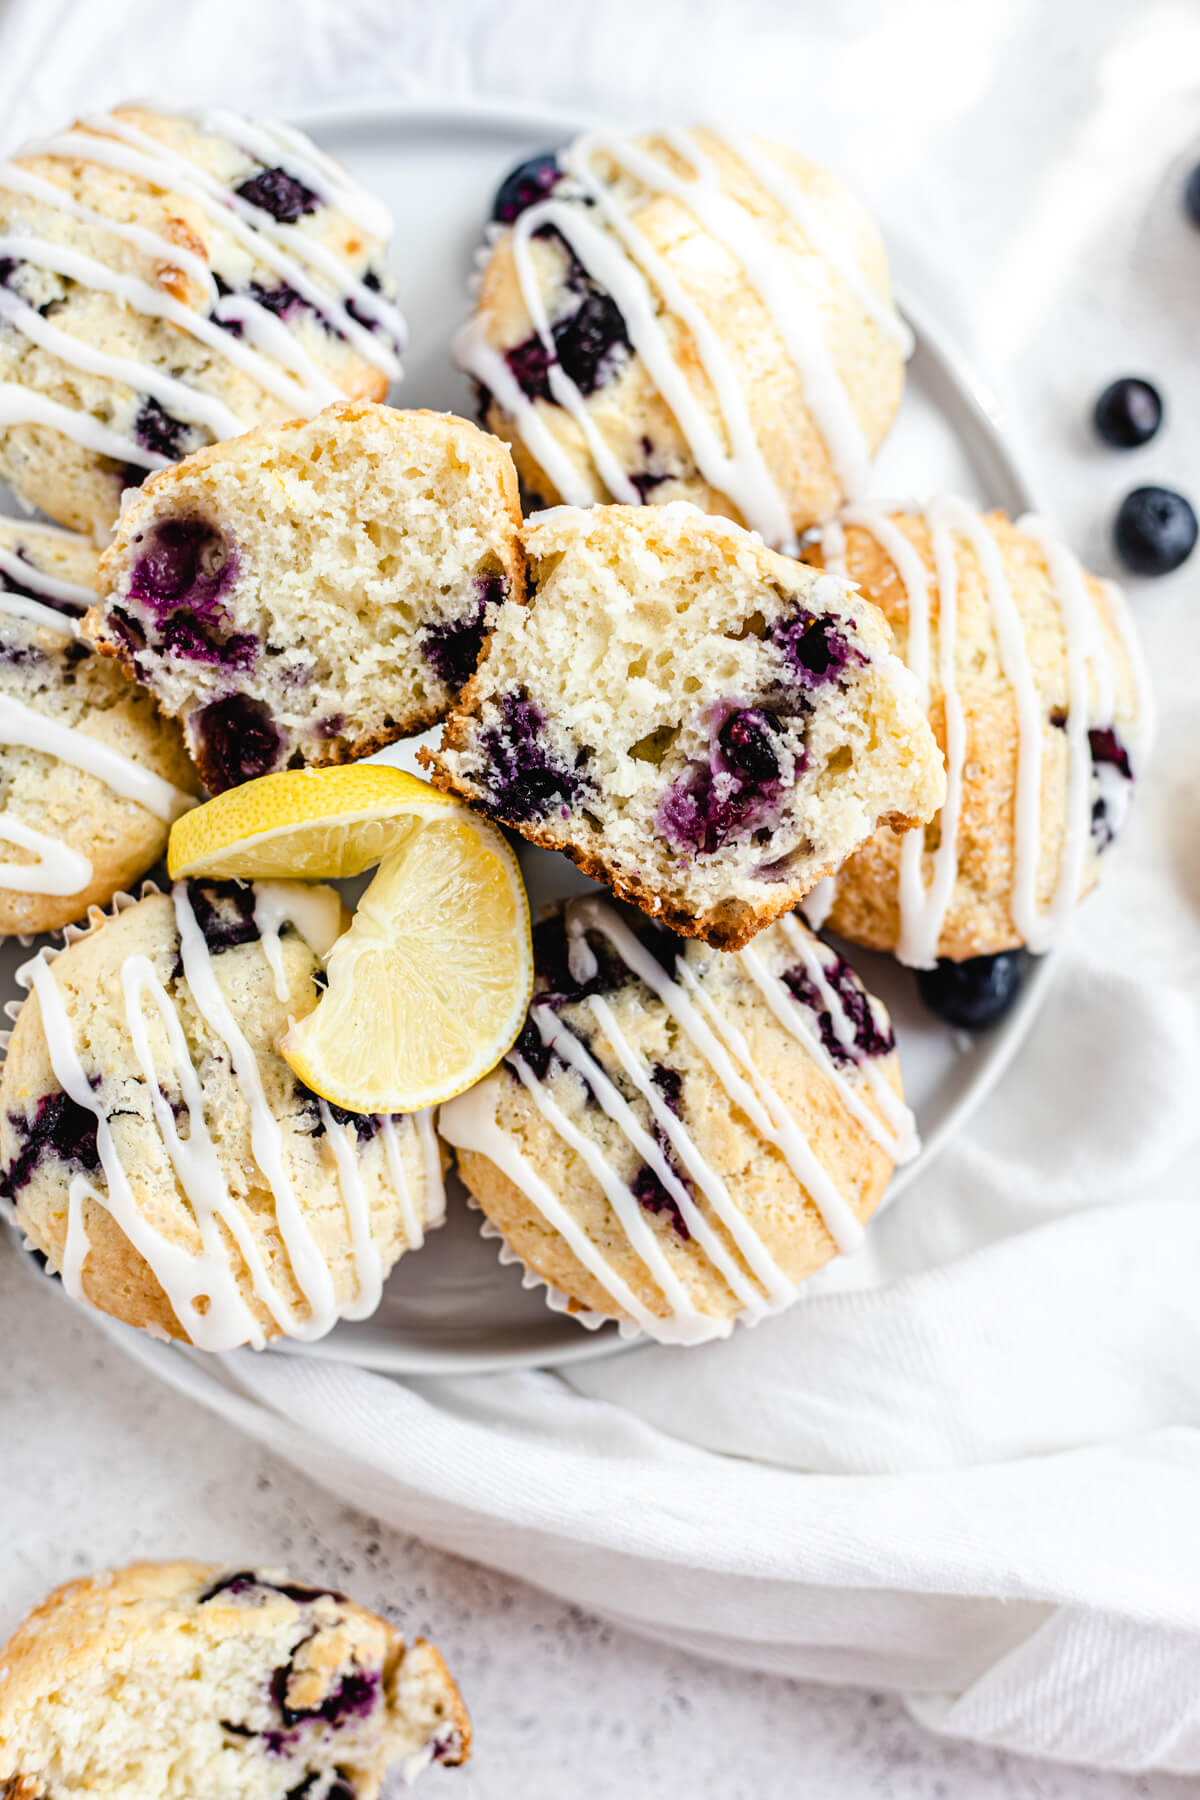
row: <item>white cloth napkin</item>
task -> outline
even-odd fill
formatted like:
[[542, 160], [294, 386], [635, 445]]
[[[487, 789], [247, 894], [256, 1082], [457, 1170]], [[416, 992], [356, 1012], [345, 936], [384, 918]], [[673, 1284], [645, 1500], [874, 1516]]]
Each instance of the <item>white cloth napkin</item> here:
[[[896, 1690], [934, 1728], [1016, 1750], [1127, 1769], [1200, 1770], [1200, 999], [1200, 607], [1190, 573], [1136, 594], [1162, 713], [1156, 766], [1110, 876], [1076, 919], [1041, 1021], [997, 1093], [926, 1177], [874, 1225], [863, 1286], [806, 1301], [786, 1317], [699, 1351], [648, 1348], [563, 1373], [401, 1383], [296, 1357], [197, 1358], [122, 1334], [133, 1353], [350, 1500], [433, 1542], [527, 1578], [641, 1631], [748, 1667]], [[959, 296], [961, 322], [1041, 453], [1043, 484], [1085, 554], [1104, 562], [1103, 525], [1121, 488], [1156, 476], [1186, 485], [1200, 466], [1193, 345], [1200, 242], [1180, 220], [1176, 195], [1193, 119], [1200, 25], [1173, 0], [1054, 9], [1016, 0], [914, 4], [614, 0], [596, 8], [505, 0], [395, 6], [386, 0], [10, 1], [0, 8], [0, 133], [10, 141], [80, 108], [143, 92], [284, 111], [291, 100], [374, 89], [523, 96], [608, 112], [735, 116], [794, 139], [853, 178]], [[1173, 425], [1153, 451], [1125, 462], [1089, 447], [1082, 423], [1091, 393], [1126, 364], [1165, 380]]]

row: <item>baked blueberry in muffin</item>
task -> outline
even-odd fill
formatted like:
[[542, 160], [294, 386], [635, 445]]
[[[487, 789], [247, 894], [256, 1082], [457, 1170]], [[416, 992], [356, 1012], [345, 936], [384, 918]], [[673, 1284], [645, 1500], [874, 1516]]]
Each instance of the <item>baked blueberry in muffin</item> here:
[[163, 711], [181, 721], [187, 745], [207, 786], [214, 792], [281, 768], [352, 761], [440, 719], [473, 672], [485, 637], [507, 598], [520, 599], [524, 581], [515, 475], [506, 449], [470, 423], [447, 415], [344, 402], [309, 420], [268, 427], [201, 452], [151, 479], [123, 512], [114, 542], [101, 561], [101, 598], [87, 625], [95, 641], [151, 690]]
[[529, 603], [502, 612], [473, 681], [449, 719], [436, 757], [421, 752], [437, 782], [542, 846], [563, 851], [594, 877], [679, 931], [733, 949], [789, 909], [887, 817], [900, 826], [928, 819], [944, 795], [941, 759], [909, 676], [891, 653], [889, 635], [877, 611], [836, 580], [820, 579], [738, 527], [681, 503], [666, 508], [559, 508], [528, 520], [523, 534], [531, 587]]
[[144, 1563], [76, 1580], [60, 1588], [32, 1612], [0, 1653], [0, 1793], [28, 1800], [297, 1800], [376, 1800], [389, 1767], [412, 1778], [430, 1765], [460, 1765], [469, 1756], [471, 1722], [438, 1650], [423, 1638], [408, 1644], [387, 1621], [335, 1591], [298, 1582], [277, 1569], [230, 1569], [195, 1561]]

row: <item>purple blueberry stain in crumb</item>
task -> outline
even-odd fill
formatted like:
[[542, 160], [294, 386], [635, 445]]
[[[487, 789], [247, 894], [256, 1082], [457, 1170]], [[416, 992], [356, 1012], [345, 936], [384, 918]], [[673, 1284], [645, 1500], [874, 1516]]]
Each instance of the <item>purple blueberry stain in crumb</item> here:
[[445, 685], [456, 690], [464, 686], [476, 669], [492, 610], [503, 602], [507, 595], [507, 583], [502, 576], [477, 577], [471, 607], [458, 618], [436, 623], [425, 628], [421, 641], [422, 654]]
[[479, 777], [489, 811], [502, 819], [519, 823], [545, 817], [557, 806], [564, 811], [592, 786], [581, 770], [585, 752], [578, 751], [573, 768], [568, 766], [562, 756], [545, 742], [546, 719], [523, 690], [509, 690], [500, 701], [501, 722], [480, 732], [479, 749], [485, 764]]
[[336, 1729], [350, 1721], [368, 1717], [378, 1705], [381, 1691], [381, 1677], [378, 1671], [355, 1670], [343, 1676], [332, 1690], [318, 1706], [310, 1708], [294, 1708], [288, 1702], [289, 1687], [294, 1673], [294, 1660], [272, 1672], [270, 1688], [271, 1698], [286, 1727], [290, 1729], [310, 1721], [323, 1721]]
[[[374, 1140], [383, 1125], [383, 1115], [352, 1112], [331, 1102], [325, 1102], [328, 1112], [339, 1125], [354, 1132], [357, 1143], [361, 1146]], [[326, 1128], [319, 1097], [297, 1080], [296, 1091], [303, 1128], [310, 1136], [318, 1137], [324, 1134]], [[394, 1115], [398, 1122], [405, 1115]]]
[[554, 403], [548, 374], [556, 363], [585, 398], [615, 379], [633, 351], [623, 316], [610, 295], [586, 271], [558, 233], [546, 227], [535, 235], [556, 240], [569, 258], [563, 291], [574, 298], [575, 304], [550, 324], [551, 349], [536, 332], [504, 353], [508, 367], [527, 398]]
[[345, 714], [340, 712], [327, 715], [318, 720], [313, 728], [316, 735], [325, 740], [330, 740], [337, 737], [343, 733], [347, 722]]
[[848, 963], [838, 956], [831, 964], [822, 964], [825, 983], [835, 993], [853, 1033], [852, 1043], [845, 1043], [838, 1034], [833, 1018], [816, 983], [802, 963], [782, 972], [780, 978], [795, 1000], [816, 1016], [822, 1046], [834, 1064], [841, 1067], [890, 1054], [896, 1045], [891, 1029], [881, 1029], [869, 996]]
[[243, 672], [253, 669], [258, 659], [259, 639], [252, 633], [230, 633], [227, 637], [185, 608], [164, 619], [153, 648], [157, 654], [175, 656], [181, 660]]
[[547, 152], [536, 155], [524, 161], [511, 170], [501, 183], [495, 194], [492, 210], [492, 221], [511, 226], [523, 212], [550, 194], [563, 176], [555, 154]]
[[839, 679], [851, 665], [865, 666], [868, 658], [848, 640], [841, 620], [813, 613], [797, 601], [788, 614], [774, 623], [767, 632], [767, 638], [780, 652], [793, 680], [803, 689], [816, 689]]
[[1094, 767], [1111, 766], [1126, 779], [1132, 781], [1134, 777], [1128, 753], [1114, 727], [1090, 729], [1088, 735], [1091, 759]]
[[209, 785], [217, 792], [271, 772], [279, 763], [282, 751], [282, 738], [269, 709], [263, 702], [245, 694], [234, 694], [205, 706], [187, 720], [188, 736], [198, 747]]
[[245, 201], [267, 213], [279, 223], [294, 224], [302, 217], [316, 210], [320, 204], [318, 196], [303, 183], [283, 169], [276, 167], [264, 169], [240, 184], [234, 191]]
[[19, 1112], [9, 1111], [8, 1123], [21, 1140], [18, 1150], [6, 1169], [0, 1172], [0, 1193], [12, 1200], [27, 1184], [42, 1161], [49, 1156], [86, 1173], [97, 1173], [101, 1166], [97, 1142], [97, 1120], [95, 1115], [64, 1092], [44, 1095], [37, 1103], [32, 1122]]
[[[657, 823], [660, 833], [678, 849], [711, 855], [733, 839], [776, 825], [788, 780], [805, 766], [805, 758], [795, 758], [782, 743], [783, 725], [776, 715], [765, 710], [719, 703], [710, 721], [711, 743], [707, 760], [693, 759], [669, 785], [659, 805]], [[791, 768], [785, 771], [784, 757]]]
[[211, 619], [220, 612], [222, 598], [237, 574], [237, 558], [223, 532], [202, 518], [165, 518], [135, 539], [135, 544], [143, 546], [132, 567], [129, 589], [130, 597], [141, 602], [159, 619], [181, 606], [197, 617]]

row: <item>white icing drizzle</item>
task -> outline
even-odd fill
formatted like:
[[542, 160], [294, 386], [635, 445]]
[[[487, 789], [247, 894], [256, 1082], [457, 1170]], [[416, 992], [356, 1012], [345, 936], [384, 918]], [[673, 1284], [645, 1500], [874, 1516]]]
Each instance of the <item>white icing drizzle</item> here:
[[[626, 1077], [648, 1108], [654, 1130], [649, 1130], [588, 1048], [550, 1007], [535, 1003], [530, 1015], [544, 1043], [583, 1079], [592, 1098], [662, 1185], [688, 1233], [722, 1276], [747, 1316], [757, 1319], [791, 1302], [797, 1291], [684, 1125], [654, 1086], [651, 1071], [623, 1033], [608, 1000], [597, 994], [586, 1005]], [[497, 1120], [502, 1078], [495, 1076], [440, 1108], [440, 1130], [448, 1142], [486, 1157], [524, 1194], [619, 1308], [659, 1342], [695, 1342], [728, 1332], [731, 1324], [702, 1313], [689, 1294], [633, 1191], [598, 1143], [571, 1120], [522, 1056], [511, 1052], [508, 1062], [544, 1119], [586, 1165], [608, 1201], [624, 1241], [648, 1273], [668, 1310], [665, 1318], [639, 1301], [612, 1261], [550, 1190]], [[575, 979], [586, 982], [596, 971], [586, 932], [602, 932], [631, 973], [652, 990], [676, 1025], [701, 1054], [730, 1100], [779, 1151], [814, 1202], [839, 1249], [850, 1250], [860, 1242], [863, 1230], [779, 1095], [763, 1076], [743, 1035], [718, 1010], [685, 960], [678, 964], [679, 981], [669, 976], [610, 905], [595, 896], [570, 902], [565, 915], [569, 962]], [[865, 1071], [878, 1110], [868, 1107], [816, 1042], [814, 1054], [854, 1117], [891, 1153], [912, 1154], [910, 1116], [878, 1071]], [[815, 957], [814, 981], [843, 1041], [853, 1041], [853, 1028]], [[742, 959], [775, 1012], [779, 988], [791, 1013], [802, 1011], [760, 961]], [[814, 1046], [801, 1018], [781, 1021], [809, 1049]], [[666, 1138], [679, 1166], [666, 1154], [657, 1133]], [[699, 1207], [696, 1192], [708, 1202], [710, 1217]]]
[[307, 887], [301, 884], [263, 880], [254, 883], [254, 921], [274, 982], [276, 997], [281, 1002], [288, 1001], [290, 989], [282, 953], [281, 934], [286, 925], [292, 924], [315, 954], [322, 960], [328, 955], [342, 929], [342, 905], [334, 891], [323, 887]]
[[380, 1127], [386, 1161], [393, 1187], [399, 1199], [406, 1246], [410, 1249], [420, 1248], [424, 1241], [424, 1231], [419, 1211], [414, 1202], [411, 1189], [403, 1163], [403, 1156], [395, 1121], [390, 1115], [382, 1115]]
[[60, 840], [38, 830], [15, 816], [3, 811], [0, 815], [0, 842], [7, 842], [34, 853], [39, 859], [34, 863], [0, 862], [0, 886], [18, 892], [63, 896], [82, 892], [92, 880], [93, 866], [87, 857]]
[[339, 1312], [347, 1319], [366, 1319], [376, 1310], [382, 1295], [383, 1278], [382, 1259], [372, 1234], [369, 1203], [358, 1162], [356, 1147], [351, 1135], [352, 1128], [335, 1119], [327, 1103], [322, 1098], [318, 1104], [327, 1139], [334, 1153], [339, 1188], [346, 1211], [358, 1285], [357, 1296], [351, 1301], [343, 1302]]
[[[85, 1200], [106, 1210], [152, 1271], [191, 1342], [216, 1351], [246, 1343], [261, 1347], [265, 1336], [241, 1289], [239, 1267], [245, 1267], [252, 1289], [282, 1332], [307, 1342], [326, 1332], [339, 1316], [361, 1319], [378, 1305], [383, 1281], [382, 1260], [371, 1230], [370, 1207], [353, 1135], [320, 1100], [319, 1109], [347, 1219], [358, 1290], [338, 1306], [331, 1271], [303, 1214], [286, 1170], [281, 1128], [267, 1105], [259, 1063], [226, 1003], [183, 883], [172, 891], [182, 962], [192, 1001], [206, 1024], [225, 1047], [250, 1114], [254, 1160], [271, 1188], [280, 1240], [305, 1304], [303, 1311], [290, 1304], [274, 1280], [242, 1205], [233, 1197], [206, 1119], [203, 1091], [178, 1011], [147, 955], [130, 954], [119, 968], [126, 1023], [162, 1141], [201, 1238], [198, 1252], [158, 1231], [142, 1209], [116, 1146], [107, 1115], [81, 1064], [61, 991], [49, 963], [40, 957], [30, 967], [30, 981], [39, 1000], [51, 1067], [61, 1088], [97, 1120], [97, 1143], [107, 1191], [82, 1178], [72, 1179], [63, 1275], [69, 1291], [79, 1296], [88, 1243], [82, 1211]], [[174, 1110], [160, 1083], [146, 1015], [148, 1004], [156, 1014], [188, 1117], [187, 1137], [180, 1137]], [[312, 927], [318, 955], [329, 940], [329, 906], [305, 904], [318, 898], [297, 890], [287, 914], [299, 928]], [[395, 1121], [383, 1120], [386, 1164], [394, 1179], [399, 1165]], [[439, 1223], [444, 1202], [439, 1167], [428, 1222]], [[285, 898], [277, 892], [264, 899], [264, 910], [282, 918]], [[408, 1215], [416, 1212], [406, 1183], [397, 1182]], [[424, 1146], [432, 1135], [425, 1116], [415, 1121]], [[407, 1241], [421, 1242], [420, 1220]]]
[[814, 932], [820, 930], [825, 923], [832, 909], [836, 896], [836, 877], [831, 875], [821, 879], [800, 902], [800, 910], [809, 926]]
[[98, 779], [121, 797], [133, 801], [165, 822], [171, 822], [196, 804], [196, 799], [120, 752], [79, 730], [55, 721], [8, 696], [0, 695], [0, 744], [15, 745], [52, 756]]
[[[53, 240], [14, 233], [2, 241], [14, 257], [119, 297], [133, 310], [176, 324], [291, 408], [312, 414], [342, 393], [285, 324], [247, 294], [219, 297], [211, 271], [202, 258], [146, 228], [108, 219], [36, 173], [10, 161], [0, 163], [0, 186], [112, 234], [166, 267], [176, 267], [199, 283], [214, 316], [209, 318], [145, 281], [107, 269], [95, 259]], [[393, 350], [350, 312], [350, 306], [402, 343], [404, 322], [393, 304], [354, 275], [338, 255], [310, 232], [281, 223], [213, 179], [202, 166], [111, 112], [87, 116], [84, 129], [72, 129], [26, 147], [24, 154], [98, 163], [140, 176], [159, 189], [183, 193], [261, 262], [269, 266], [370, 364], [396, 380], [401, 368]], [[149, 394], [180, 418], [202, 426], [218, 439], [239, 434], [246, 424], [218, 398], [144, 360], [109, 355], [53, 325], [9, 290], [0, 290], [0, 318], [71, 366]], [[220, 111], [211, 126], [256, 157], [262, 149], [319, 197], [381, 239], [391, 225], [385, 212], [296, 132], [278, 134]], [[50, 402], [13, 384], [0, 385], [0, 424], [41, 423], [63, 432], [88, 450], [151, 469], [166, 466], [167, 461], [74, 408]], [[220, 328], [219, 320], [238, 322], [250, 343]], [[311, 270], [327, 279], [328, 289], [312, 279]]]
[[[212, 286], [212, 318], [194, 310], [169, 293], [134, 276], [114, 271], [85, 253], [60, 243], [11, 234], [0, 235], [0, 253], [69, 278], [79, 285], [118, 296], [131, 310], [175, 324], [247, 375], [282, 402], [312, 412], [343, 396], [340, 389], [318, 366], [286, 325], [248, 295], [219, 295]], [[147, 362], [129, 363], [126, 370], [94, 369], [152, 393], [155, 385], [169, 385], [174, 393], [201, 399], [212, 416], [196, 417], [196, 421], [215, 430], [231, 421], [244, 431], [244, 423], [221, 405], [180, 381], [168, 383]], [[237, 321], [270, 352], [269, 357], [241, 342], [215, 320]], [[80, 360], [57, 341], [50, 347], [66, 361]], [[177, 416], [186, 417], [187, 399], [169, 402]], [[169, 241], [162, 239], [163, 254], [170, 250]], [[67, 338], [68, 345], [78, 345], [79, 339]]]
[[217, 438], [235, 436], [246, 429], [245, 422], [230, 410], [223, 402], [141, 360], [112, 355], [59, 328], [5, 287], [0, 289], [0, 320], [17, 328], [27, 338], [68, 365], [148, 393], [184, 421], [204, 426]]
[[[1025, 630], [995, 538], [979, 510], [958, 497], [942, 496], [925, 509], [938, 603], [937, 672], [945, 710], [947, 793], [940, 817], [940, 836], [928, 885], [924, 878], [924, 833], [906, 833], [900, 847], [898, 959], [913, 967], [933, 966], [958, 872], [957, 848], [966, 755], [966, 721], [957, 682], [958, 572], [954, 536], [967, 540], [982, 573], [1003, 673], [1013, 693], [1018, 724], [1011, 909], [1015, 926], [1032, 951], [1043, 953], [1057, 937], [1082, 888], [1088, 853], [1093, 772], [1088, 736], [1090, 724], [1113, 724], [1117, 692], [1115, 666], [1099, 613], [1078, 559], [1041, 520], [1027, 515], [1016, 526], [1033, 539], [1045, 560], [1062, 623], [1067, 671], [1067, 771], [1063, 849], [1053, 895], [1044, 910], [1037, 901], [1037, 880], [1041, 846], [1041, 790], [1045, 706], [1030, 662]], [[929, 708], [932, 665], [932, 632], [929, 571], [910, 540], [883, 508], [856, 506], [845, 509], [834, 533], [824, 529], [825, 564], [845, 573], [845, 525], [856, 526], [872, 535], [890, 559], [905, 590], [909, 616], [906, 661]], [[1121, 596], [1111, 612], [1134, 668], [1139, 726], [1145, 710], [1136, 641], [1123, 625]], [[1118, 815], [1128, 798], [1128, 783], [1114, 770], [1110, 803]]]
[[426, 1226], [434, 1229], [445, 1221], [446, 1197], [439, 1145], [435, 1127], [435, 1108], [428, 1108], [411, 1116], [413, 1120], [421, 1147], [426, 1200], [425, 1205]]
[[169, 466], [169, 459], [156, 452], [145, 449], [132, 437], [113, 430], [82, 409], [65, 405], [18, 383], [0, 382], [0, 428], [24, 424], [40, 424], [56, 431], [97, 455], [153, 471]]
[[[595, 225], [585, 209], [551, 196], [520, 214], [511, 229], [514, 266], [526, 310], [551, 359], [547, 377], [551, 395], [578, 425], [598, 474], [615, 499], [636, 504], [641, 496], [601, 435], [584, 396], [558, 363], [529, 241], [547, 225], [560, 233], [586, 271], [610, 295], [622, 315], [629, 340], [674, 415], [702, 478], [729, 499], [766, 541], [794, 554], [797, 544], [786, 501], [771, 474], [753, 425], [745, 393], [717, 330], [592, 166], [597, 154], [612, 160], [652, 192], [671, 194], [737, 260], [760, 299], [803, 383], [806, 403], [845, 493], [855, 495], [865, 483], [870, 458], [863, 431], [835, 363], [819, 310], [797, 281], [789, 258], [752, 215], [724, 192], [717, 169], [695, 135], [671, 128], [662, 137], [693, 171], [687, 178], [628, 138], [602, 133], [585, 134], [561, 154], [560, 163], [609, 229]], [[494, 394], [531, 452], [569, 504], [591, 504], [588, 486], [475, 318], [455, 339], [455, 360]], [[836, 233], [776, 163], [746, 141], [729, 139], [729, 146], [795, 220], [876, 322], [898, 341], [909, 341], [906, 329], [872, 288]], [[659, 318], [659, 302], [686, 327], [719, 408], [728, 450], [687, 378]]]
[[851, 290], [862, 309], [899, 348], [907, 359], [915, 349], [915, 336], [893, 305], [873, 287], [838, 229], [830, 223], [820, 206], [788, 174], [770, 148], [760, 145], [744, 133], [708, 127], [709, 132], [732, 151], [767, 192], [790, 214], [811, 244]]
[[[845, 1107], [895, 1163], [911, 1161], [921, 1148], [913, 1114], [896, 1093], [873, 1058], [855, 1059], [856, 1073], [868, 1087], [876, 1104], [876, 1111], [865, 1104], [856, 1087], [831, 1058], [817, 1033], [806, 1022], [804, 1011], [753, 944], [740, 953], [742, 961], [766, 999], [777, 1021], [803, 1044], [830, 1081]], [[857, 1042], [856, 1030], [835, 987], [829, 981], [823, 950], [789, 915], [777, 922], [792, 949], [799, 958], [840, 1043], [853, 1055]]]
[[300, 131], [271, 122], [249, 120], [220, 107], [189, 114], [207, 133], [221, 137], [243, 149], [266, 168], [279, 166], [313, 193], [319, 201], [357, 223], [370, 236], [383, 241], [390, 236], [394, 224], [387, 208], [323, 153]]
[[[85, 586], [51, 574], [31, 562], [26, 561], [4, 545], [0, 543], [0, 574], [66, 605], [85, 610], [96, 599], [95, 591]], [[73, 629], [71, 621], [52, 608], [42, 607], [38, 613], [51, 613], [59, 631], [68, 632]], [[12, 594], [0, 588], [0, 607], [10, 611], [18, 611], [11, 603], [23, 601], [25, 596]]]

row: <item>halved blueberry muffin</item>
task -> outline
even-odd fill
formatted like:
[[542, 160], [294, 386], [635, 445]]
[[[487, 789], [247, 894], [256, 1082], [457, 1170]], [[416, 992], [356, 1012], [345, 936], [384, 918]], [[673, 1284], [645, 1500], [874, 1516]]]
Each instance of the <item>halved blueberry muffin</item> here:
[[774, 925], [736, 956], [714, 952], [596, 894], [558, 905], [534, 930], [536, 987], [524, 1031], [497, 1071], [440, 1110], [439, 1132], [455, 1149], [463, 1181], [512, 1252], [574, 1312], [620, 1320], [664, 1342], [693, 1343], [728, 1334], [737, 1318], [754, 1321], [790, 1303], [803, 1280], [837, 1253], [855, 1248], [897, 1162], [916, 1152], [888, 1015], [843, 961], [792, 916]]
[[483, 640], [507, 598], [521, 598], [524, 586], [516, 479], [506, 448], [468, 422], [450, 415], [344, 402], [311, 419], [265, 428], [197, 453], [151, 479], [126, 507], [100, 567], [101, 598], [86, 624], [96, 643], [151, 689], [164, 712], [181, 720], [186, 742], [207, 786], [215, 792], [280, 768], [350, 762], [430, 725], [443, 715], [474, 670]]
[[143, 1563], [82, 1578], [59, 1588], [31, 1613], [0, 1653], [0, 1793], [23, 1800], [296, 1800], [375, 1800], [390, 1766], [412, 1778], [431, 1764], [460, 1765], [469, 1755], [471, 1722], [439, 1651], [423, 1638], [407, 1644], [391, 1624], [336, 1591], [299, 1582], [277, 1569], [235, 1569], [184, 1560]]
[[902, 829], [930, 818], [945, 793], [942, 762], [910, 677], [890, 650], [890, 633], [876, 609], [843, 584], [773, 552], [743, 529], [678, 502], [666, 508], [560, 508], [531, 518], [523, 531], [531, 588], [529, 603], [504, 610], [435, 757], [421, 753], [437, 782], [544, 847], [562, 850], [592, 875], [674, 929], [734, 949], [795, 904], [886, 819]]
[[1120, 591], [1088, 574], [1062, 540], [1038, 519], [1010, 520], [947, 495], [916, 512], [860, 505], [826, 528], [808, 560], [851, 578], [885, 615], [920, 686], [947, 765], [947, 802], [925, 830], [901, 837], [885, 825], [838, 870], [821, 915], [842, 936], [926, 968], [938, 957], [960, 961], [1026, 946], [1039, 953], [1049, 948], [1078, 900], [1095, 884], [1150, 753], [1152, 706], [1135, 629]]
[[384, 261], [391, 225], [387, 211], [301, 133], [281, 125], [253, 122], [218, 109], [187, 116], [128, 104], [28, 145], [0, 167], [0, 231], [11, 247], [0, 252], [0, 381], [6, 398], [0, 436], [0, 478], [54, 519], [102, 538], [117, 516], [122, 490], [193, 450], [264, 422], [313, 413], [341, 396], [382, 399], [397, 376], [403, 328]]
[[911, 334], [892, 309], [886, 251], [872, 220], [838, 181], [789, 148], [726, 130], [665, 128], [631, 137], [599, 130], [519, 167], [498, 192], [475, 314], [456, 340], [455, 358], [477, 383], [481, 420], [511, 443], [523, 485], [542, 504], [662, 504], [685, 499], [756, 529], [775, 547], [794, 551], [799, 532], [866, 488], [869, 463], [898, 410]]

